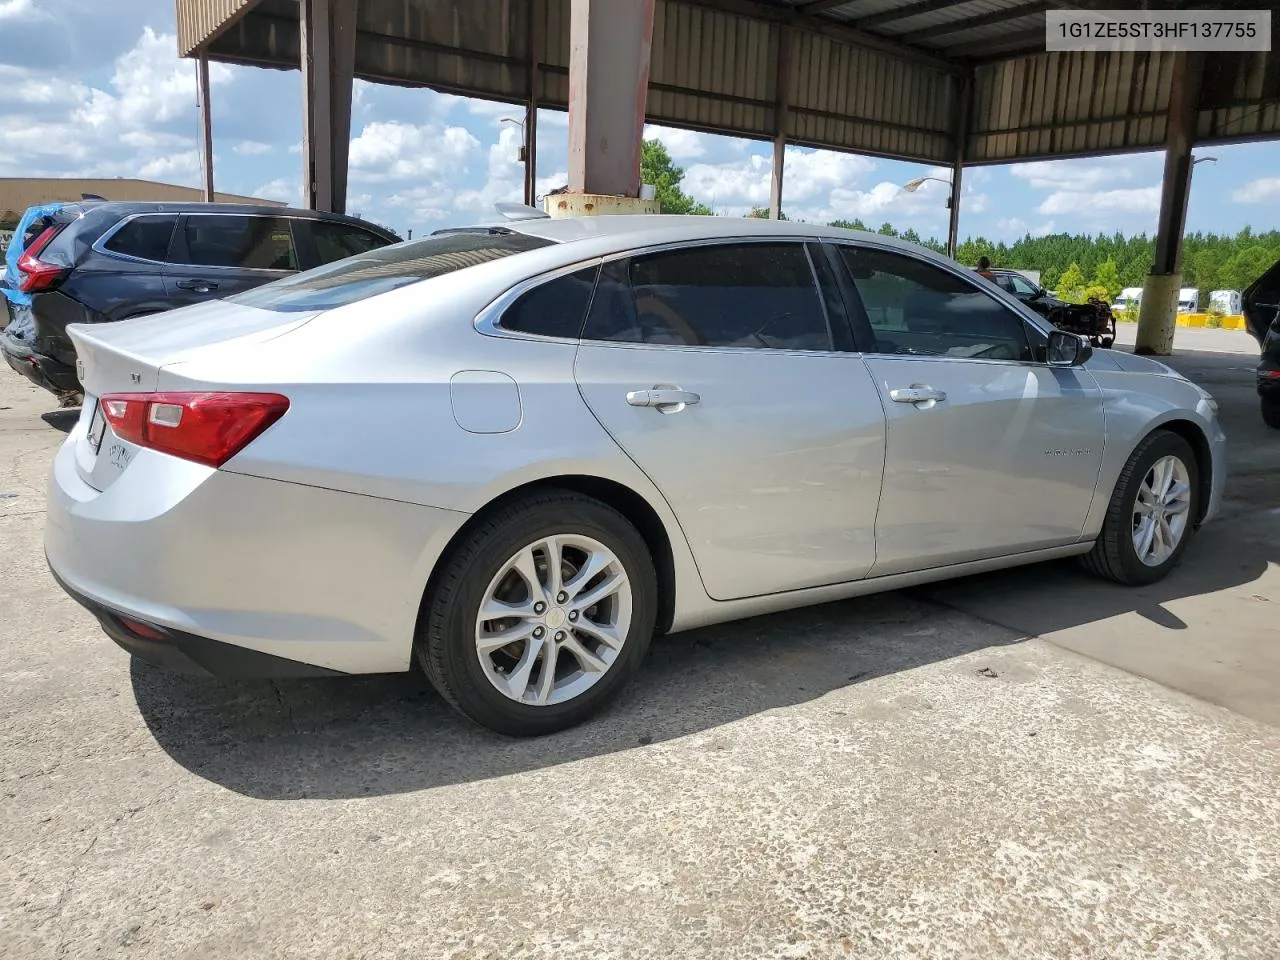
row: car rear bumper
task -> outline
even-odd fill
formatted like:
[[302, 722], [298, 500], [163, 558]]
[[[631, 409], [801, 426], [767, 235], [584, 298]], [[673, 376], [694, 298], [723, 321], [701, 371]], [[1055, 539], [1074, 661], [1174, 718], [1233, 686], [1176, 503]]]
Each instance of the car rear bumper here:
[[[154, 624], [138, 622], [122, 613], [93, 600], [69, 586], [51, 567], [53, 577], [69, 596], [95, 616], [105, 634], [131, 655], [151, 665], [174, 672], [232, 679], [254, 679], [341, 676], [341, 672], [275, 656]], [[143, 637], [142, 629], [150, 635]]]
[[[56, 456], [50, 480], [44, 543], [49, 566], [63, 588], [96, 615], [109, 635], [138, 656], [181, 667], [189, 660], [202, 670], [226, 676], [302, 675], [311, 667], [339, 673], [401, 672], [409, 668], [418, 607], [434, 560], [467, 516], [455, 512], [215, 470], [142, 449], [113, 483], [100, 493], [82, 480], [76, 466], [76, 446], [83, 437], [87, 418], [84, 414]], [[166, 637], [162, 642], [130, 630], [121, 620], [134, 620]]]
[[24, 341], [0, 332], [0, 351], [9, 367], [38, 386], [53, 393], [58, 394], [68, 391], [80, 391], [81, 387], [74, 370], [59, 362], [36, 352]]

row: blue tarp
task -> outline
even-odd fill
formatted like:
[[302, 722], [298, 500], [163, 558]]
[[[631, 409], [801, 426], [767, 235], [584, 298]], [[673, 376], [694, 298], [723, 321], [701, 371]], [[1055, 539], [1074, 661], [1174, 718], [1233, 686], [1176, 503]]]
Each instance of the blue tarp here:
[[27, 231], [33, 223], [45, 217], [54, 216], [62, 210], [64, 204], [57, 203], [31, 207], [26, 211], [15, 230], [6, 254], [6, 270], [0, 285], [0, 293], [16, 306], [30, 307], [32, 301], [30, 295], [19, 290], [21, 276], [18, 269], [18, 262], [23, 252], [23, 242]]

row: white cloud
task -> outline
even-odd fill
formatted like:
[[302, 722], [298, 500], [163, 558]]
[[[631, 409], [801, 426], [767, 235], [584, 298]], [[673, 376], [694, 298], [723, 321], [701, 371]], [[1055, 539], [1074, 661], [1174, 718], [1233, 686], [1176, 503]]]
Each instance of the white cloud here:
[[484, 185], [477, 189], [466, 189], [457, 192], [454, 198], [454, 207], [459, 210], [473, 211], [485, 215], [492, 214], [494, 204], [501, 202], [521, 202], [523, 198], [523, 165], [517, 161], [520, 139], [519, 131], [510, 125], [503, 125], [497, 141], [490, 147], [488, 155], [488, 176]]
[[1056, 225], [1054, 220], [1049, 220], [1034, 228], [1031, 232], [1033, 236], [1038, 237], [1048, 236], [1056, 231]]
[[[97, 129], [146, 126], [174, 120], [185, 115], [194, 117], [197, 91], [195, 62], [178, 59], [174, 54], [176, 39], [173, 35], [158, 35], [147, 26], [136, 46], [117, 60], [111, 83], [117, 93], [91, 89], [87, 100], [73, 115], [73, 120]], [[229, 82], [233, 74], [225, 64], [210, 64], [210, 84], [217, 85]]]
[[996, 225], [997, 229], [1004, 235], [1021, 236], [1029, 232], [1029, 225], [1023, 220], [1016, 218], [999, 219]]
[[155, 158], [143, 165], [137, 172], [139, 178], [170, 182], [179, 182], [188, 181], [200, 173], [201, 163], [198, 151], [193, 150]]
[[1008, 169], [1012, 175], [1025, 181], [1034, 188], [1062, 192], [1082, 193], [1094, 190], [1101, 186], [1117, 182], [1127, 182], [1133, 179], [1132, 164], [1121, 158], [1107, 158], [1093, 161], [1070, 160], [1052, 161], [1040, 161], [1011, 165]]
[[41, 12], [37, 10], [34, 0], [0, 0], [0, 21], [10, 20], [15, 21], [28, 18], [35, 19], [41, 16]]
[[258, 156], [268, 154], [274, 152], [276, 148], [270, 144], [257, 141], [246, 140], [238, 143], [233, 148], [235, 153], [244, 156]]
[[1280, 177], [1265, 177], [1252, 180], [1232, 192], [1232, 199], [1239, 203], [1263, 203], [1280, 199]]
[[303, 201], [303, 191], [301, 181], [297, 179], [283, 178], [278, 178], [260, 186], [251, 192], [252, 196], [269, 200], [274, 200], [294, 205], [300, 205]]
[[1109, 190], [1092, 192], [1069, 191], [1065, 190], [1053, 193], [1036, 208], [1039, 213], [1046, 215], [1067, 215], [1080, 216], [1090, 220], [1104, 219], [1107, 215], [1122, 213], [1157, 213], [1159, 209], [1161, 188], [1157, 185], [1147, 187]]
[[646, 125], [643, 136], [647, 139], [658, 138], [663, 144], [674, 161], [682, 161], [700, 158], [706, 155], [709, 142], [722, 138], [683, 129]]
[[398, 182], [419, 180], [425, 177], [455, 177], [465, 169], [471, 157], [480, 147], [480, 142], [466, 128], [453, 126], [442, 129], [433, 125], [417, 125], [400, 122], [374, 122], [366, 125], [360, 135], [352, 141], [350, 155], [351, 179], [367, 182]]

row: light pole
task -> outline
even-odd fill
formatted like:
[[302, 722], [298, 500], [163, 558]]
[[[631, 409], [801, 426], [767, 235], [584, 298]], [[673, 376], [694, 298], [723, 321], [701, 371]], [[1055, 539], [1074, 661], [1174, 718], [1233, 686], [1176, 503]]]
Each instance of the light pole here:
[[942, 183], [948, 186], [949, 192], [945, 205], [950, 212], [947, 247], [947, 256], [954, 259], [956, 250], [958, 227], [958, 205], [955, 201], [956, 188], [951, 181], [936, 177], [925, 176], [912, 179], [903, 185], [903, 189], [909, 193], [915, 193], [925, 182], [932, 181]]
[[529, 154], [526, 131], [525, 122], [516, 118], [502, 117], [499, 122], [513, 124], [520, 129], [521, 144], [518, 150], [517, 160], [525, 166], [524, 181], [524, 203], [529, 206], [534, 205], [533, 186], [532, 179], [529, 172]]

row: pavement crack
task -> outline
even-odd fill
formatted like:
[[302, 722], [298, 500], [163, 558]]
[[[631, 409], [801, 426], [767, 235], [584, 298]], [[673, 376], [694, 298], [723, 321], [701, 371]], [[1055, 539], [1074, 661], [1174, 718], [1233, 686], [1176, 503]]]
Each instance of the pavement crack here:
[[273, 680], [268, 680], [270, 686], [278, 702], [287, 715], [292, 731], [296, 734], [301, 732], [299, 727], [292, 707], [286, 699], [278, 683]]
[[[101, 831], [95, 833], [86, 846], [77, 857], [72, 869], [63, 885], [53, 909], [52, 921], [56, 923], [61, 921], [68, 899], [83, 869], [87, 859], [95, 847], [101, 835]], [[60, 960], [67, 955], [70, 940], [65, 930], [60, 937], [56, 953], [56, 957]]]

